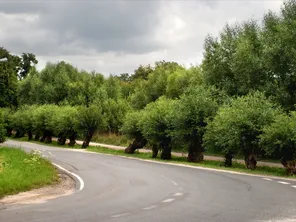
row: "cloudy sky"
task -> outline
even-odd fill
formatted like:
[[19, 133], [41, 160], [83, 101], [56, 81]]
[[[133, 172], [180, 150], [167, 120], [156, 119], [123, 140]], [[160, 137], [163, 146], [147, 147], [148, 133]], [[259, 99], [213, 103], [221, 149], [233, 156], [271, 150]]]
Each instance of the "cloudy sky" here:
[[260, 19], [267, 10], [279, 11], [282, 0], [258, 0], [254, 1], [242, 0], [233, 1], [227, 0], [198, 0], [160, 1], [156, 0], [144, 1], [131, 0], [127, 1], [113, 0], [80, 0], [38, 0], [0, 0], [0, 44], [14, 54], [20, 54], [24, 52], [33, 52], [39, 61], [38, 68], [43, 68], [48, 60], [54, 62], [62, 60], [70, 63], [79, 68], [91, 71], [95, 70], [106, 75], [127, 72], [131, 72], [141, 64], [149, 64], [159, 60], [172, 60], [187, 66], [201, 63], [204, 39], [207, 34], [217, 35], [226, 23], [233, 23], [251, 18]]

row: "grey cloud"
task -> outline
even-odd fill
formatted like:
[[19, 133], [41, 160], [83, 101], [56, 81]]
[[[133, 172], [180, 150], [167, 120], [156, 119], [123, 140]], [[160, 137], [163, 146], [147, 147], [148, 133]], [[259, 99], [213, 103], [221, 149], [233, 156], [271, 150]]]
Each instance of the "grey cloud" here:
[[[89, 50], [94, 50], [98, 52], [103, 52], [110, 51], [128, 53], [143, 53], [161, 49], [162, 46], [153, 41], [153, 32], [158, 23], [159, 19], [158, 11], [160, 2], [156, 1], [98, 1], [51, 1], [46, 3], [46, 7], [38, 2], [30, 2], [28, 5], [23, 3], [18, 7], [14, 4], [2, 4], [0, 11], [14, 13], [19, 13], [26, 12], [39, 15], [39, 19], [35, 25], [35, 29], [42, 29], [45, 27], [47, 31], [53, 33], [56, 39], [39, 39], [36, 41], [42, 43], [33, 48], [40, 54], [45, 55], [44, 48], [48, 53], [46, 44], [50, 41], [55, 41], [60, 45], [70, 45], [74, 42], [80, 42], [82, 49]], [[57, 53], [64, 53], [61, 49], [53, 49]], [[74, 48], [72, 53], [77, 52]]]
[[17, 0], [0, 0], [0, 44], [14, 53], [31, 52], [37, 54], [40, 69], [49, 60], [54, 62], [64, 60], [86, 70], [94, 70], [107, 74], [133, 71], [138, 65], [152, 63], [158, 60], [173, 60], [185, 64], [201, 62], [204, 40], [205, 36], [210, 33], [216, 36], [227, 22], [231, 23], [251, 18], [260, 18], [266, 9], [279, 10], [279, 0], [256, 1], [214, 0], [209, 1], [203, 0], [164, 1], [152, 0], [141, 1], [133, 0], [122, 1], [116, 0], [83, 0]]

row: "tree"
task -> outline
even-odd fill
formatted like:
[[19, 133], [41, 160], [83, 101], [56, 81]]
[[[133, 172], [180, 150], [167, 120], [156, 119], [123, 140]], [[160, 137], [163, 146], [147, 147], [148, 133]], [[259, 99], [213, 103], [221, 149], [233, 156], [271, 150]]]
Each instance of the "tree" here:
[[91, 140], [96, 130], [101, 130], [105, 128], [106, 126], [106, 118], [103, 114], [103, 110], [101, 106], [97, 105], [89, 105], [91, 106], [87, 107], [82, 106], [78, 108], [78, 120], [79, 124], [78, 126], [80, 131], [83, 132], [84, 136], [84, 140], [82, 145], [82, 149], [88, 147]]
[[121, 132], [128, 136], [128, 138], [132, 139], [134, 141], [125, 149], [125, 153], [127, 153], [131, 154], [135, 152], [135, 150], [142, 148], [147, 144], [147, 140], [143, 135], [139, 126], [139, 121], [142, 115], [142, 111], [133, 111], [127, 113], [123, 121], [123, 124], [121, 128], [120, 129]]
[[9, 108], [2, 108], [0, 109], [2, 112], [3, 117], [4, 123], [3, 121], [6, 131], [6, 135], [7, 137], [11, 137], [12, 135], [12, 129], [13, 131], [12, 124], [12, 117], [14, 113], [14, 110], [13, 110]]
[[56, 64], [48, 63], [44, 69], [39, 72], [33, 67], [30, 70], [28, 77], [20, 81], [19, 89], [19, 93], [18, 93], [20, 104], [45, 104], [68, 105], [83, 105], [88, 106], [96, 100], [101, 99], [101, 94], [108, 94], [105, 86], [103, 88], [104, 78], [101, 74], [93, 73], [95, 72], [90, 73], [83, 71], [79, 71], [71, 65], [64, 62], [60, 62]]
[[240, 28], [237, 24], [232, 26], [226, 25], [220, 34], [220, 39], [209, 36], [206, 37], [204, 45], [205, 52], [204, 53], [204, 58], [202, 64], [202, 69], [206, 84], [215, 86], [218, 88], [223, 89], [230, 95], [236, 95], [237, 91], [236, 85], [234, 81], [234, 74], [231, 69], [231, 62], [235, 54], [236, 48], [236, 43], [239, 30], [240, 32]]
[[130, 107], [127, 101], [123, 99], [117, 99], [119, 100], [111, 99], [107, 99], [103, 104], [103, 110], [107, 121], [107, 125], [109, 132], [118, 133], [120, 128], [122, 127], [123, 121], [126, 114], [130, 109]]
[[265, 151], [268, 155], [272, 155], [276, 154], [282, 156], [281, 162], [287, 169], [287, 174], [296, 173], [296, 141], [296, 111], [291, 111], [290, 115], [286, 114], [283, 114], [276, 116], [275, 121], [269, 125], [268, 125], [263, 128], [263, 132], [260, 137], [261, 141], [260, 140], [261, 145]]
[[4, 115], [2, 110], [0, 110], [0, 143], [3, 143], [5, 141], [6, 133], [4, 119]]
[[11, 55], [7, 50], [2, 47], [0, 47], [0, 59], [4, 58], [8, 59], [5, 61], [1, 61], [0, 64], [0, 107], [13, 107], [17, 106], [17, 75], [19, 67], [20, 62], [20, 58], [17, 56]]
[[172, 129], [172, 124], [173, 112], [176, 102], [173, 100], [162, 97], [156, 101], [147, 105], [143, 111], [139, 123], [139, 127], [144, 137], [153, 144], [157, 144], [161, 148], [162, 152], [161, 155], [161, 159], [167, 160], [171, 159], [171, 151], [172, 147], [171, 145], [172, 141], [172, 137], [170, 133]]
[[40, 140], [41, 142], [50, 143], [52, 142], [52, 137], [54, 134], [54, 126], [49, 123], [51, 123], [53, 118], [55, 118], [59, 110], [58, 106], [54, 105], [50, 104], [52, 105], [47, 104], [47, 105], [38, 106], [32, 113], [33, 129], [35, 133], [35, 139], [39, 139], [40, 135], [41, 136]]
[[16, 131], [15, 137], [18, 138], [23, 137], [26, 133], [28, 136], [28, 140], [31, 140], [33, 136], [33, 118], [32, 114], [37, 108], [37, 106], [35, 105], [31, 106], [25, 105], [26, 106], [19, 107], [19, 109], [15, 112], [12, 114], [10, 126]]
[[[185, 70], [185, 68], [174, 62], [168, 62], [162, 61], [160, 62], [156, 62], [154, 70], [147, 76], [147, 79], [137, 82], [134, 92], [130, 97], [130, 103], [133, 108], [137, 109], [141, 109], [145, 107], [148, 103], [156, 101], [160, 97], [166, 95], [166, 90], [168, 83], [168, 77], [174, 73], [179, 71], [181, 72]], [[182, 93], [182, 89], [177, 92]], [[172, 96], [176, 96], [176, 94]]]
[[23, 53], [21, 57], [20, 70], [18, 74], [19, 79], [23, 79], [26, 78], [30, 71], [32, 67], [38, 63], [38, 62], [34, 54], [32, 53]]
[[70, 141], [69, 141], [68, 145], [73, 146], [75, 145], [78, 132], [78, 124], [79, 126], [78, 117], [78, 111], [77, 107], [67, 106], [61, 106], [58, 108], [58, 112], [54, 113], [57, 114], [51, 118], [49, 124], [52, 129], [54, 129], [54, 134], [58, 136], [58, 144], [63, 146], [66, 142], [66, 140], [68, 137]]
[[165, 94], [168, 98], [177, 99], [185, 92], [187, 88], [191, 85], [197, 86], [202, 84], [202, 79], [201, 72], [199, 67], [192, 67], [188, 69], [178, 69], [174, 72], [169, 75], [168, 74], [167, 80]]
[[286, 110], [295, 110], [296, 96], [296, 70], [295, 66], [296, 58], [296, 45], [295, 41], [296, 35], [296, 16], [295, 12], [296, 8], [296, 0], [285, 0], [279, 16], [271, 12], [270, 12], [264, 16], [263, 23], [263, 31], [262, 35], [263, 47], [263, 52], [262, 57], [264, 61], [265, 72], [271, 76], [272, 80], [269, 84], [266, 90], [268, 96], [272, 96], [275, 101], [280, 103]]
[[149, 65], [145, 66], [141, 65], [134, 71], [134, 74], [130, 76], [130, 79], [133, 81], [137, 79], [142, 79], [147, 80], [150, 73], [153, 72], [153, 68]]
[[231, 104], [222, 106], [218, 110], [217, 114], [211, 122], [207, 125], [204, 139], [206, 148], [222, 153], [230, 158], [233, 154], [244, 154], [246, 166], [249, 169], [255, 169], [257, 162], [257, 156], [263, 153], [263, 151], [259, 144], [260, 136], [262, 133], [264, 127], [272, 123], [274, 119], [281, 111], [278, 107], [265, 97], [263, 93], [259, 92], [255, 92], [232, 100]]
[[188, 157], [188, 162], [201, 162], [203, 159], [203, 137], [208, 121], [214, 117], [219, 106], [225, 101], [226, 97], [224, 94], [213, 87], [211, 88], [207, 88], [204, 86], [197, 87], [193, 87], [189, 88], [177, 103], [178, 104], [174, 110], [173, 127], [172, 135], [176, 140], [181, 141], [188, 146]]

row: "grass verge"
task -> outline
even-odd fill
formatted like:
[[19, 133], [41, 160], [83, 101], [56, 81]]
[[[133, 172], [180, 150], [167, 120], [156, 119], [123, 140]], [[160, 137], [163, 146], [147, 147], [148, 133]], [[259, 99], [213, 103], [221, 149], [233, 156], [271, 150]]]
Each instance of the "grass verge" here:
[[103, 134], [101, 133], [97, 133], [93, 136], [92, 141], [93, 142], [102, 143], [106, 144], [110, 144], [120, 146], [128, 146], [131, 141], [125, 136], [123, 135], [119, 135], [112, 133]]
[[59, 179], [58, 174], [56, 170], [52, 164], [47, 160], [43, 158], [36, 152], [32, 153], [27, 153], [20, 149], [11, 148], [5, 147], [0, 147], [0, 198], [1, 198], [7, 195], [15, 194], [20, 192], [29, 190], [56, 183]]
[[[156, 159], [151, 158], [151, 153], [137, 152], [133, 154], [128, 154], [124, 153], [124, 150], [115, 150], [108, 148], [95, 146], [87, 147], [87, 150], [99, 153], [116, 155], [120, 156], [133, 157], [135, 158], [153, 160], [161, 162], [167, 162], [177, 164], [184, 164], [194, 166], [199, 166], [208, 168], [221, 169], [223, 170], [239, 172], [253, 174], [269, 176], [276, 176], [283, 177], [296, 178], [296, 176], [287, 176], [285, 168], [266, 166], [257, 166], [256, 170], [250, 170], [246, 168], [244, 164], [233, 161], [233, 167], [224, 167], [222, 161], [212, 160], [205, 160], [201, 163], [188, 163], [186, 157], [172, 156], [173, 159], [169, 161], [162, 160], [159, 158], [154, 158]], [[64, 148], [82, 148], [78, 145], [74, 147], [70, 147], [66, 145], [64, 146], [58, 145], [56, 141], [51, 144], [47, 144], [36, 141], [29, 141], [31, 142], [39, 144], [57, 147]], [[22, 141], [27, 141], [26, 137], [18, 139], [12, 138], [13, 140]]]
[[28, 141], [28, 138], [26, 137], [24, 137], [18, 138], [11, 137], [6, 139], [18, 141], [29, 142], [42, 145], [50, 146], [55, 147], [65, 148], [74, 149], [80, 149], [81, 147], [81, 145], [76, 144], [73, 146], [68, 146], [67, 144], [63, 145], [59, 145], [56, 140], [55, 142], [53, 139], [52, 143], [46, 143], [34, 140], [32, 140]]
[[[223, 161], [205, 160], [201, 163], [188, 163], [186, 157], [180, 157], [174, 156], [172, 157], [173, 159], [169, 161], [163, 160], [162, 161], [159, 157], [154, 159], [151, 158], [151, 153], [143, 153], [137, 152], [133, 154], [127, 154], [122, 150], [113, 150], [108, 148], [100, 147], [90, 147], [86, 149], [93, 152], [94, 152], [106, 154], [109, 154], [121, 156], [132, 157], [142, 159], [152, 160], [160, 162], [167, 162], [177, 164], [196, 166], [199, 166], [207, 168], [212, 168], [238, 172], [253, 174], [269, 176], [271, 176], [288, 177], [284, 168], [264, 166], [259, 166], [254, 170], [250, 170], [245, 167], [245, 165], [234, 161], [232, 167], [224, 167], [223, 165]], [[289, 176], [289, 178], [296, 178], [296, 176]]]

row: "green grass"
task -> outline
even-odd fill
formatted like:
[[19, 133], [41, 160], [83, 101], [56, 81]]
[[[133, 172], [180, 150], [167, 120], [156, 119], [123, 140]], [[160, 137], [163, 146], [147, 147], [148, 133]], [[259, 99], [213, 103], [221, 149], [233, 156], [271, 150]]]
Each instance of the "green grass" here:
[[[97, 133], [93, 136], [92, 141], [92, 142], [96, 142], [105, 144], [121, 146], [128, 146], [132, 141], [128, 139], [125, 135], [119, 135], [111, 133], [104, 134], [100, 133]], [[277, 159], [273, 159], [269, 157], [263, 157], [262, 159], [258, 159], [258, 161], [275, 163], [279, 163], [279, 160]], [[179, 147], [173, 147], [173, 151], [179, 153], [185, 153], [187, 152], [187, 148], [185, 147], [181, 147], [177, 146]], [[204, 153], [204, 155], [211, 156], [220, 157], [224, 157], [221, 153], [211, 152], [207, 150]], [[244, 156], [242, 155], [237, 155], [236, 154], [235, 159], [244, 159]], [[146, 147], [147, 149], [151, 149], [149, 146], [149, 144], [147, 144]]]
[[[245, 165], [234, 161], [232, 168], [224, 167], [222, 161], [210, 160], [206, 160], [201, 163], [188, 163], [186, 157], [181, 157], [173, 156], [173, 159], [170, 161], [164, 161], [159, 158], [153, 159], [151, 157], [151, 153], [147, 153], [137, 152], [134, 154], [125, 154], [123, 150], [115, 150], [107, 148], [101, 147], [95, 146], [97, 147], [91, 147], [87, 148], [87, 150], [100, 153], [116, 155], [120, 156], [133, 157], [141, 159], [148, 159], [163, 162], [168, 162], [178, 164], [183, 164], [195, 166], [200, 166], [208, 168], [223, 169], [223, 170], [240, 172], [254, 174], [270, 176], [276, 176], [287, 177], [286, 172], [284, 168], [277, 167], [261, 166], [257, 166], [256, 170], [252, 170], [246, 169]], [[29, 141], [31, 142], [39, 144], [57, 147], [66, 148], [72, 148], [66, 145], [65, 146], [57, 145], [57, 142], [55, 141], [51, 144], [47, 144], [36, 141]], [[27, 141], [27, 138], [16, 139], [16, 140], [23, 141]], [[81, 148], [82, 147], [77, 145], [73, 148]], [[209, 155], [209, 153], [205, 153], [205, 155]], [[289, 176], [293, 178], [296, 176]], [[220, 155], [213, 155], [216, 156], [222, 156]], [[275, 162], [274, 160], [269, 162]], [[112, 144], [111, 142], [107, 144]]]
[[4, 197], [4, 196], [18, 193], [23, 191], [27, 191], [36, 188], [56, 183], [59, 179], [58, 174], [56, 170], [52, 164], [47, 160], [43, 158], [37, 153], [27, 153], [20, 149], [17, 149], [5, 147], [0, 147], [0, 198]]
[[[191, 163], [187, 162], [186, 157], [180, 157], [174, 156], [172, 157], [173, 159], [169, 161], [161, 160], [160, 158], [152, 159], [151, 157], [151, 153], [143, 153], [137, 152], [131, 155], [132, 154], [125, 154], [123, 150], [113, 150], [108, 148], [98, 147], [90, 147], [86, 149], [93, 152], [94, 152], [106, 154], [118, 155], [119, 156], [134, 157], [135, 158], [153, 160], [161, 162], [167, 162], [177, 164], [182, 164], [194, 166], [199, 166], [209, 168], [221, 169], [223, 170], [240, 172], [254, 174], [270, 176], [274, 176], [287, 177], [286, 172], [284, 168], [264, 166], [259, 166], [254, 170], [250, 170], [245, 167], [245, 165], [234, 161], [232, 166], [231, 168], [223, 166], [223, 162], [221, 161], [206, 160], [201, 163]], [[296, 176], [289, 176], [292, 178], [296, 178]]]
[[121, 146], [128, 146], [131, 141], [125, 136], [123, 135], [119, 135], [112, 133], [105, 134], [99, 133], [97, 133], [93, 136], [92, 141], [93, 142], [95, 142], [107, 144]]
[[18, 138], [11, 137], [7, 139], [18, 141], [30, 142], [42, 145], [50, 146], [55, 147], [65, 148], [76, 149], [80, 149], [81, 147], [81, 145], [76, 144], [73, 146], [68, 146], [67, 144], [63, 145], [60, 145], [57, 143], [58, 142], [53, 140], [52, 143], [46, 143], [38, 141], [32, 140], [28, 141], [28, 138], [27, 137], [23, 137], [19, 138]]

